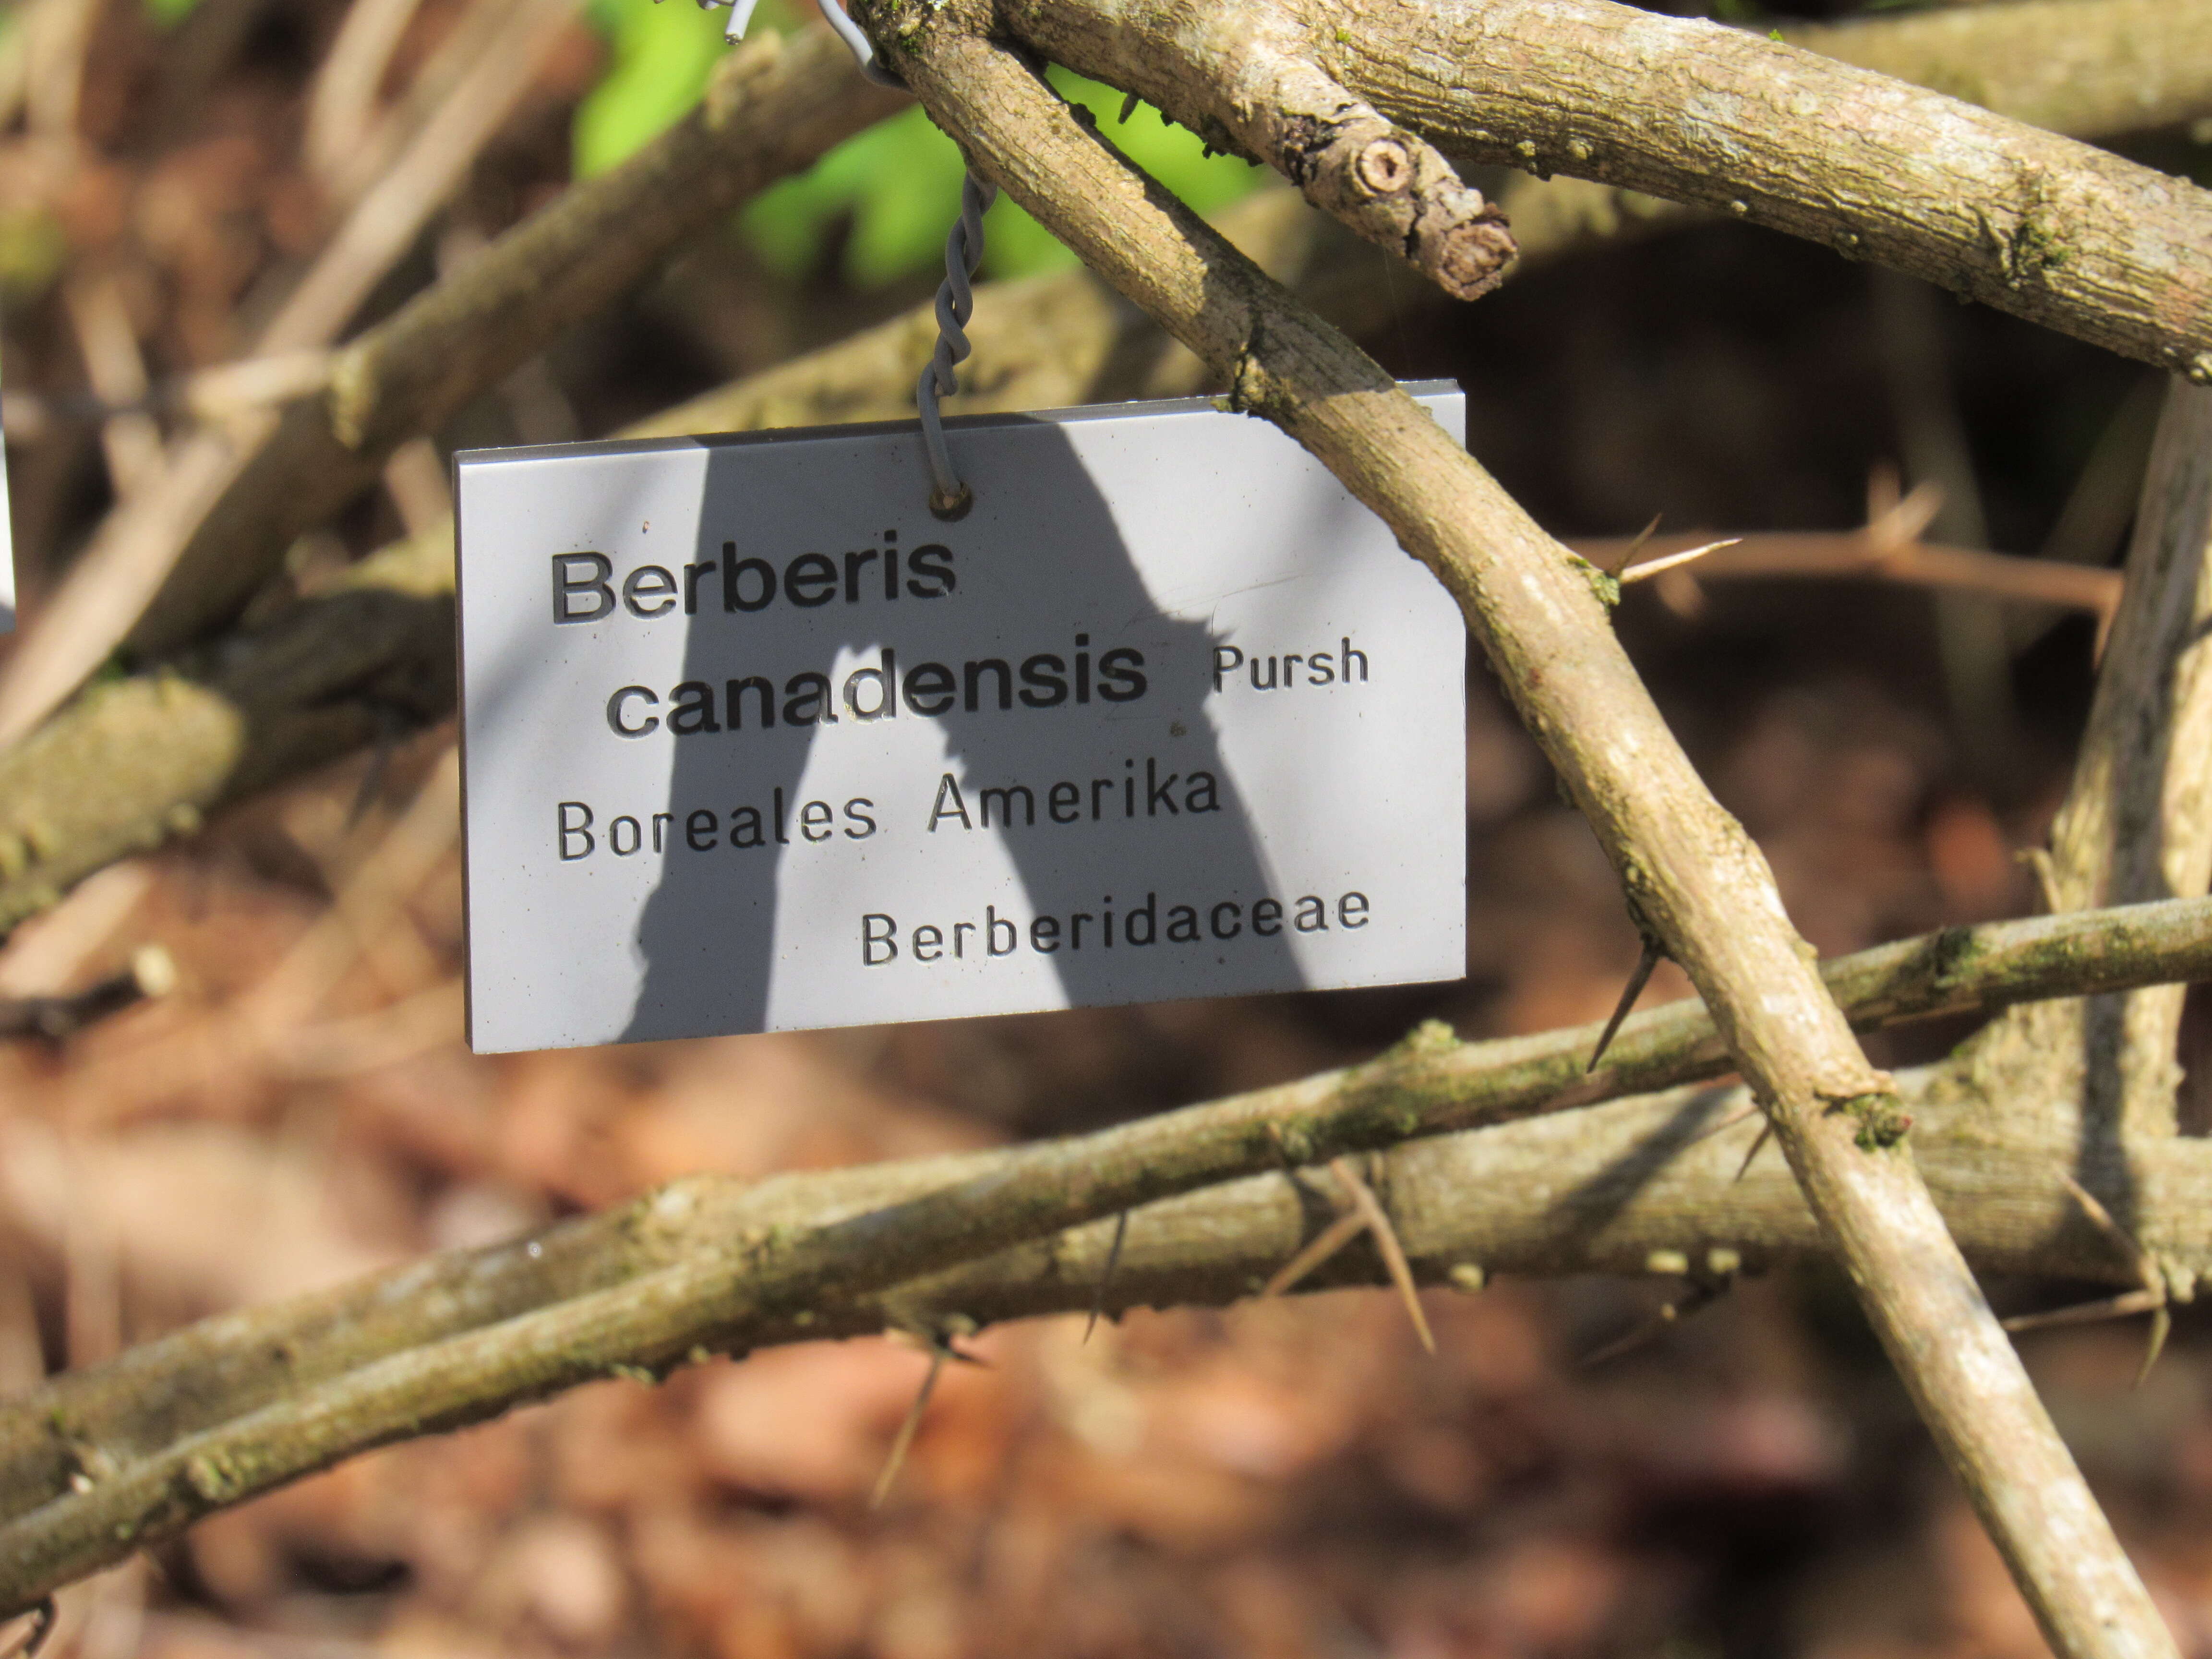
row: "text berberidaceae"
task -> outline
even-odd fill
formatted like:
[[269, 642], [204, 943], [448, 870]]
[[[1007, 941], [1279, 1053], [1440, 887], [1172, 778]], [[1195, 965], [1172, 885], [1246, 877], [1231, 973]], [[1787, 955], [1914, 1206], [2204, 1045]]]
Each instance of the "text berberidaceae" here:
[[928, 479], [912, 428], [891, 428], [468, 454], [459, 459], [471, 1041], [492, 1048], [907, 1019], [1455, 975], [1463, 969], [1463, 629], [1450, 599], [1311, 458], [1267, 425], [1193, 404], [1146, 405], [948, 426], [975, 507], [957, 522], [922, 517]]

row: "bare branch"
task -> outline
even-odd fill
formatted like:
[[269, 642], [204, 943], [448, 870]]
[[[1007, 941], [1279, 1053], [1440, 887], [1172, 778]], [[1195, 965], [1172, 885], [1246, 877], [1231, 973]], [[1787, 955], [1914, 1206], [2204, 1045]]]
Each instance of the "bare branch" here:
[[[167, 575], [192, 529], [229, 491], [276, 425], [273, 413], [258, 408], [237, 416], [227, 426], [191, 431], [103, 522], [88, 546], [37, 610], [24, 637], [0, 669], [0, 746], [10, 744], [31, 730], [111, 656]], [[514, 0], [482, 56], [347, 219], [258, 337], [256, 351], [287, 360], [333, 339], [459, 182], [534, 80], [537, 68], [570, 22], [576, 0]]]
[[[2205, 893], [2212, 884], [2212, 391], [2175, 383], [2170, 387], [2144, 488], [2122, 598], [2071, 789], [2053, 825], [2048, 883], [2055, 908]], [[2084, 1176], [2103, 1164], [2124, 1170], [2136, 1137], [2174, 1133], [2181, 994], [2148, 990], [2122, 998], [2015, 1012], [1982, 1034], [1958, 1059], [1961, 1079], [1989, 1098], [2061, 1103], [2081, 1115]]]
[[2185, 122], [2212, 112], [2212, 9], [2169, 0], [2009, 0], [2000, 5], [1954, 7], [1905, 15], [1868, 18], [1835, 25], [1784, 27], [1784, 40], [1825, 56], [1946, 93], [2023, 123], [2080, 137], [2119, 133]]
[[[1909, 1124], [1891, 1080], [1869, 1066], [1788, 922], [1763, 858], [1698, 780], [1615, 640], [1591, 568], [1547, 538], [1448, 435], [1355, 348], [1273, 284], [1193, 216], [1161, 198], [988, 32], [1007, 21], [953, 3], [896, 35], [877, 32], [934, 118], [958, 136], [975, 161], [1089, 263], [1230, 379], [1233, 402], [1274, 422], [1324, 461], [1453, 592], [1503, 683], [1620, 872], [1633, 907], [1695, 982], [1764, 1109], [1812, 1210], [1834, 1240], [1869, 1318], [2053, 1644], [2064, 1656], [2172, 1653], [2171, 1638], [1959, 1254], [1904, 1145]], [[1139, 47], [1131, 9], [1102, 3], [1046, 9], [1054, 34], [1113, 16], [1126, 55], [1171, 56], [1176, 35], [1164, 28]], [[1564, 40], [1564, 1], [1544, 8], [1542, 33]], [[1512, 0], [1480, 14], [1510, 39]], [[1656, 27], [1668, 21], [1615, 9]], [[2212, 260], [2194, 279], [2212, 286]]]
[[1141, 94], [1199, 131], [1223, 131], [1270, 161], [1268, 102], [1301, 105], [1272, 43], [1294, 38], [1354, 97], [1429, 140], [1454, 161], [1571, 174], [1732, 214], [1921, 276], [1997, 308], [2164, 368], [2212, 381], [2212, 194], [2088, 146], [1765, 36], [1597, 0], [1438, 0], [1432, 4], [1255, 0], [1205, 9], [1202, 28], [1176, 0], [1090, 0], [1085, 4], [1006, 8], [1005, 27], [1055, 61]]
[[[1887, 544], [1871, 532], [1756, 532], [1716, 543], [1698, 536], [1657, 537], [1640, 544], [1645, 557], [1620, 573], [1625, 582], [1659, 574], [1674, 560], [1701, 555], [1696, 573], [1700, 580], [1770, 577], [1850, 577], [1974, 593], [2085, 611], [2109, 619], [2118, 605], [2123, 586], [2119, 572], [2051, 559], [2033, 558], [1913, 541]], [[1601, 568], [1608, 568], [1635, 544], [1625, 539], [1575, 541], [1573, 550]]]
[[[1728, 1064], [1698, 1005], [1683, 1001], [1632, 1017], [1594, 1085], [1579, 1078], [1595, 1026], [1468, 1046], [1431, 1032], [1367, 1066], [1163, 1115], [1068, 1142], [744, 1182], [692, 1177], [623, 1208], [504, 1245], [432, 1258], [331, 1292], [204, 1322], [0, 1408], [0, 1607], [15, 1605], [219, 1507], [384, 1441], [459, 1425], [574, 1382], [774, 1340], [1089, 1307], [1113, 1251], [1116, 1221], [1084, 1192], [1124, 1190], [1146, 1206], [1129, 1227], [1108, 1307], [1246, 1296], [1305, 1243], [1306, 1213], [1279, 1172], [1307, 1158], [1394, 1146], [1402, 1136], [1542, 1113], [1541, 1121], [1396, 1147], [1384, 1176], [1403, 1249], [1422, 1277], [1464, 1282], [1468, 1262], [1517, 1271], [1638, 1270], [1653, 1249], [1763, 1260], [1821, 1248], [1801, 1200], [1780, 1170], [1734, 1185], [1736, 1144], [1698, 1131], [1725, 1118], [1742, 1091], [1708, 1088], [1563, 1115], [1590, 1092], [1715, 1074]], [[1991, 1005], [2028, 988], [2136, 982], [2151, 975], [2212, 974], [2212, 901], [1963, 930], [1883, 948], [1832, 964], [1831, 979], [1855, 1015], [1883, 1020]], [[1972, 1221], [1977, 1257], [1997, 1267], [2122, 1275], [2101, 1237], [2071, 1241], [2051, 1218], [2074, 1209], [2040, 1141], [2021, 1149], [1972, 1126], [1966, 1139], [1929, 1148], [1947, 1201]], [[869, 1278], [909, 1278], [949, 1210], [974, 1238], [1005, 1231], [1039, 1205], [1096, 1212], [1097, 1224], [969, 1261], [927, 1282], [871, 1291]], [[2183, 1257], [2212, 1268], [2212, 1152], [2175, 1142], [2170, 1194]], [[835, 1260], [794, 1302], [763, 1303], [759, 1283], [836, 1237]], [[1159, 1204], [1210, 1158], [1228, 1185]]]

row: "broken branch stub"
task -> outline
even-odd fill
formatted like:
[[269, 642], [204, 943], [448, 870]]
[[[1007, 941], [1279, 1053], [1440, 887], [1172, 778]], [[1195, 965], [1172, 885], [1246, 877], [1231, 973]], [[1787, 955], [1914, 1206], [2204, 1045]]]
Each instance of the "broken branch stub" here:
[[[1316, 53], [1314, 33], [1293, 9], [1278, 4], [1221, 4], [1181, 15], [1167, 27], [1150, 1], [1126, 6], [1107, 3], [1080, 7], [1001, 7], [1000, 15], [1030, 46], [1057, 62], [1152, 98], [1167, 116], [1200, 132], [1212, 147], [1270, 165], [1358, 236], [1399, 255], [1454, 297], [1471, 301], [1500, 284], [1516, 258], [1517, 246], [1500, 207], [1462, 180], [1441, 149], [1389, 118], [1345, 86]], [[902, 33], [915, 26], [911, 12], [883, 20]]]
[[1370, 106], [1346, 99], [1334, 114], [1290, 113], [1275, 124], [1270, 159], [1314, 203], [1368, 240], [1400, 254], [1455, 298], [1473, 301], [1498, 286], [1509, 273], [1518, 251], [1503, 211], [1477, 190], [1465, 184], [1434, 147], [1382, 118]]

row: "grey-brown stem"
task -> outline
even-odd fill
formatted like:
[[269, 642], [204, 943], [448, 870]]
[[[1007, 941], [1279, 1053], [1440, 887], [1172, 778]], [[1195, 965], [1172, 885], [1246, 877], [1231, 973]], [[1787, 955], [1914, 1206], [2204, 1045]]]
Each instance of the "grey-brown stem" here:
[[[2052, 827], [2050, 881], [2054, 904], [2063, 910], [2204, 893], [2212, 884], [2212, 392], [2179, 382], [2170, 385], [2140, 503], [2125, 581], [2069, 793]], [[1954, 1060], [1955, 1085], [1981, 1098], [2003, 1101], [2021, 1127], [2038, 1116], [2082, 1176], [2115, 1192], [2114, 1212], [2127, 1225], [2142, 1225], [2130, 1172], [2150, 1143], [2175, 1134], [2183, 991], [2165, 988], [2016, 1010], [1986, 1029]]]
[[1243, 0], [1194, 9], [1175, 0], [1006, 0], [999, 25], [1051, 59], [1140, 93], [1188, 125], [1248, 136], [1265, 130], [1268, 97], [1299, 97], [1282, 70], [1255, 88], [1246, 41], [1295, 39], [1327, 76], [1458, 161], [1570, 174], [1733, 214], [1920, 276], [1996, 308], [2192, 377], [2212, 381], [2212, 191], [1978, 107], [1751, 33], [1597, 0]]
[[[1820, 1247], [1788, 1181], [1735, 1189], [1736, 1136], [1717, 1166], [1702, 1143], [1750, 1114], [1738, 1090], [1705, 1090], [1589, 1113], [1559, 1109], [1612, 1091], [1714, 1073], [1727, 1063], [1702, 1008], [1685, 1001], [1632, 1018], [1596, 1079], [1580, 1074], [1595, 1027], [1470, 1046], [1429, 1031], [1373, 1063], [1053, 1145], [742, 1182], [705, 1176], [514, 1244], [438, 1257], [336, 1291], [204, 1322], [0, 1408], [0, 1608], [17, 1604], [222, 1507], [380, 1443], [479, 1419], [556, 1387], [678, 1358], [982, 1308], [994, 1317], [1088, 1304], [1111, 1224], [994, 1251], [986, 1242], [1028, 1237], [1040, 1212], [1101, 1213], [1143, 1203], [1139, 1268], [1114, 1300], [1226, 1299], [1244, 1292], [1304, 1242], [1295, 1188], [1285, 1216], [1281, 1170], [1337, 1150], [1393, 1148], [1385, 1195], [1430, 1193], [1408, 1249], [1435, 1268], [1474, 1261], [1536, 1272], [1623, 1267], [1690, 1241], [1753, 1261]], [[1854, 1012], [1872, 1021], [1992, 1006], [2013, 995], [2212, 971], [2212, 902], [1951, 931], [1832, 963], [1827, 980]], [[2114, 1266], [2094, 1235], [2086, 1248], [2043, 1143], [2004, 1141], [1970, 1118], [1937, 1144], [1952, 1200], [1991, 1261], [2098, 1276]], [[2175, 1143], [2158, 1201], [2173, 1212], [2172, 1260], [2212, 1264], [2203, 1150]], [[1467, 1152], [1431, 1157], [1398, 1142], [1460, 1124], [1498, 1123], [1533, 1111], [1553, 1123], [1526, 1140], [1492, 1130], [1464, 1138]], [[964, 1231], [976, 1257], [921, 1284], [894, 1285]], [[811, 1259], [820, 1270], [807, 1297], [789, 1299], [792, 1265]], [[1178, 1202], [1150, 1202], [1206, 1174], [1228, 1184]]]
[[2005, 3], [1943, 8], [1912, 15], [1865, 17], [1841, 24], [1785, 26], [1781, 32], [1790, 43], [1846, 63], [1937, 90], [2034, 125], [2080, 137], [2139, 131], [2193, 120], [2212, 111], [2212, 8], [2171, 0], [2005, 0]]
[[1003, 21], [957, 3], [876, 33], [933, 116], [958, 137], [975, 161], [1101, 273], [1230, 379], [1235, 404], [1271, 418], [1329, 466], [1454, 592], [1504, 684], [1615, 862], [1632, 903], [1698, 986], [1940, 1448], [1960, 1476], [2052, 1644], [2065, 1656], [2172, 1654], [2173, 1643], [1996, 1322], [1913, 1165], [1894, 1084], [1868, 1064], [1784, 913], [1763, 857], [1698, 779], [1619, 646], [1591, 568], [1546, 537], [1453, 441], [1363, 355], [1121, 160], [990, 33]]

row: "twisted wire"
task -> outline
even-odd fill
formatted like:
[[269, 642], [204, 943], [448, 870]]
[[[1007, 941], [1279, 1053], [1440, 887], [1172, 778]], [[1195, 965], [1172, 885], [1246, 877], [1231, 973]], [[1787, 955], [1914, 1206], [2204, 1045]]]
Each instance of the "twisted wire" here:
[[[906, 89], [904, 81], [877, 62], [872, 42], [836, 0], [817, 0], [825, 21], [854, 54], [864, 76], [877, 84], [901, 90]], [[734, 44], [744, 37], [760, 0], [697, 0], [702, 10], [726, 6], [731, 13], [725, 29], [726, 42]]]
[[[956, 519], [963, 515], [973, 501], [972, 492], [953, 469], [942, 428], [939, 399], [958, 392], [957, 368], [972, 351], [964, 327], [974, 310], [973, 277], [984, 250], [983, 214], [995, 199], [998, 187], [970, 173], [964, 174], [960, 215], [946, 240], [946, 276], [936, 295], [935, 313], [940, 333], [932, 358], [917, 381], [916, 401], [933, 487], [929, 507], [939, 518]], [[905, 82], [878, 62], [872, 43], [837, 0], [816, 0], [827, 23], [853, 52], [865, 76], [878, 84], [905, 91]], [[727, 5], [731, 12], [725, 39], [734, 42], [744, 35], [759, 0], [697, 0], [702, 9]]]
[[896, 75], [882, 66], [876, 59], [873, 45], [836, 0], [817, 0], [820, 9], [828, 23], [852, 51], [866, 78], [881, 86], [904, 90], [906, 83]]
[[959, 390], [956, 367], [970, 355], [971, 344], [964, 330], [975, 304], [972, 278], [985, 247], [982, 216], [997, 196], [997, 186], [969, 172], [963, 178], [961, 213], [946, 240], [945, 277], [936, 295], [935, 313], [939, 331], [934, 354], [917, 380], [916, 400], [933, 488], [929, 506], [939, 517], [957, 517], [965, 513], [973, 494], [953, 470], [943, 433], [939, 402]]

